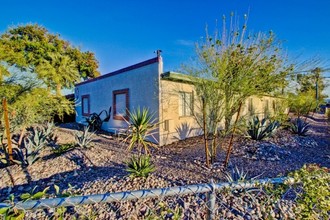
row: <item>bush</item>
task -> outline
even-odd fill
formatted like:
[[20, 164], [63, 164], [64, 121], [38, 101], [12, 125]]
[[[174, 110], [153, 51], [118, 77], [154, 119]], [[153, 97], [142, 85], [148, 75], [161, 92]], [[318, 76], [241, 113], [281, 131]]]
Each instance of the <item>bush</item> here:
[[155, 167], [154, 166], [150, 161], [150, 156], [146, 155], [141, 155], [137, 157], [133, 156], [132, 157], [126, 164], [127, 166], [126, 171], [129, 172], [131, 177], [146, 177], [151, 173], [155, 171]]
[[322, 168], [314, 164], [309, 165], [304, 165], [303, 168], [288, 175], [294, 178], [294, 186], [298, 197], [296, 201], [297, 205], [295, 211], [297, 219], [328, 219], [330, 211], [330, 174], [328, 168]]
[[53, 153], [57, 154], [55, 155], [60, 155], [69, 151], [73, 150], [76, 146], [74, 143], [68, 143], [66, 144], [62, 144], [55, 146], [57, 147], [52, 148]]
[[296, 134], [300, 136], [306, 136], [308, 131], [309, 131], [309, 125], [310, 127], [309, 123], [306, 122], [300, 118], [298, 118], [294, 120], [293, 121], [290, 126], [291, 130], [294, 134]]
[[249, 137], [253, 139], [254, 140], [261, 140], [268, 137], [272, 136], [276, 131], [279, 128], [280, 124], [278, 121], [271, 121], [267, 118], [260, 120], [258, 116], [254, 116], [249, 122], [248, 129], [247, 134], [248, 132]]

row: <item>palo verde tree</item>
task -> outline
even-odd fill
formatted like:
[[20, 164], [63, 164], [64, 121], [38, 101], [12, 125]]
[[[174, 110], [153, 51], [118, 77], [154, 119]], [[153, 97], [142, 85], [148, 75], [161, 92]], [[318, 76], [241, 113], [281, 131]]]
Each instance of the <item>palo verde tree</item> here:
[[[240, 28], [236, 17], [231, 13], [229, 25], [226, 20], [224, 16], [221, 32], [217, 28], [211, 36], [207, 30], [205, 39], [201, 42], [197, 44], [197, 64], [188, 70], [192, 75], [207, 80], [214, 81], [217, 85], [213, 83], [196, 83], [197, 95], [202, 98], [208, 98], [205, 103], [213, 102], [214, 99], [220, 99], [215, 102], [221, 104], [221, 108], [217, 109], [218, 118], [217, 125], [218, 127], [223, 116], [225, 123], [225, 131], [234, 133], [240, 117], [240, 113], [243, 105], [250, 96], [260, 96], [268, 94], [276, 95], [278, 89], [286, 86], [286, 76], [293, 67], [285, 65], [286, 61], [281, 49], [281, 45], [272, 32], [268, 33], [247, 34], [247, 20], [245, 15], [245, 24]], [[211, 86], [209, 89], [214, 90], [214, 96], [210, 96], [206, 95], [207, 89], [198, 89], [204, 86]], [[225, 163], [227, 166], [232, 146], [233, 135], [230, 142]], [[215, 112], [210, 110], [213, 106], [205, 104], [208, 113]], [[236, 113], [234, 123], [233, 118]], [[209, 131], [204, 130], [204, 133]]]

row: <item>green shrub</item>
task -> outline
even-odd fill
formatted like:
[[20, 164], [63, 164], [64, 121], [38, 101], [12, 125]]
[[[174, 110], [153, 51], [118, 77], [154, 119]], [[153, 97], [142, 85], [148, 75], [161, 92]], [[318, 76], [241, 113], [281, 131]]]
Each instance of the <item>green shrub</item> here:
[[76, 146], [74, 143], [68, 143], [66, 144], [62, 144], [55, 146], [57, 147], [52, 148], [53, 153], [57, 154], [55, 155], [60, 155], [69, 151], [73, 150]]
[[272, 136], [276, 131], [279, 128], [280, 124], [278, 121], [271, 121], [267, 118], [260, 120], [258, 116], [254, 116], [249, 122], [247, 132], [250, 138], [254, 140], [261, 140], [268, 137]]
[[300, 136], [306, 136], [310, 126], [309, 123], [306, 122], [300, 118], [298, 118], [294, 120], [293, 121], [290, 125], [291, 131], [295, 134], [299, 135]]
[[127, 168], [126, 169], [127, 172], [129, 172], [131, 177], [146, 177], [151, 173], [155, 171], [155, 167], [154, 166], [150, 161], [150, 156], [146, 155], [141, 155], [137, 157], [133, 156], [131, 158], [126, 164]]
[[[39, 200], [44, 198], [48, 198], [51, 196], [48, 193], [50, 187], [46, 187], [44, 190], [40, 191], [36, 191], [37, 186], [35, 186], [30, 192], [24, 193], [20, 195], [18, 199], [15, 199], [15, 198], [14, 194], [9, 195], [8, 199], [3, 202], [7, 202], [10, 206], [6, 207], [0, 207], [0, 219], [9, 220], [13, 219], [14, 220], [23, 220], [25, 216], [25, 212], [24, 210], [20, 210], [15, 208], [15, 203], [18, 202], [22, 202], [30, 200]], [[64, 219], [64, 215], [68, 208], [64, 207], [57, 207], [59, 208], [55, 208], [54, 212], [52, 214], [49, 219]], [[60, 192], [60, 187], [54, 184], [54, 188], [56, 197], [66, 197], [74, 195], [69, 192], [63, 192], [65, 191]], [[71, 190], [73, 187], [69, 184], [68, 190]]]
[[95, 132], [89, 132], [89, 127], [84, 127], [84, 129], [83, 131], [79, 131], [75, 133], [75, 138], [77, 146], [81, 148], [85, 148], [86, 149], [91, 147], [91, 143], [93, 140]]
[[293, 185], [296, 189], [297, 197], [296, 201], [297, 205], [295, 212], [297, 219], [329, 219], [330, 209], [330, 176], [329, 169], [313, 164], [309, 165], [304, 165], [303, 168], [288, 175], [294, 178], [294, 185]]

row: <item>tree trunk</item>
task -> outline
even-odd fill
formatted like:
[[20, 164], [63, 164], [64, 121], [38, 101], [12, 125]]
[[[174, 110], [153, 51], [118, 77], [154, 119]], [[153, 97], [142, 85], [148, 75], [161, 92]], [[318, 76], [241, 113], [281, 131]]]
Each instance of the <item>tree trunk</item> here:
[[6, 98], [3, 98], [3, 104], [2, 102], [3, 106], [4, 114], [5, 127], [7, 140], [8, 144], [7, 142], [8, 149], [9, 159], [11, 163], [13, 160], [12, 146], [11, 139], [10, 128], [8, 114], [7, 102]]
[[56, 84], [56, 95], [61, 96], [62, 95], [61, 91], [62, 87], [60, 83]]
[[236, 130], [237, 123], [239, 119], [242, 105], [242, 103], [240, 103], [239, 107], [235, 121], [233, 129], [230, 140], [227, 151], [226, 159], [225, 160], [225, 164], [224, 164], [226, 168], [228, 166], [229, 158], [232, 150], [233, 142], [234, 134]]
[[21, 131], [18, 143], [19, 148], [20, 147], [22, 143], [25, 132], [25, 127], [23, 127]]
[[216, 162], [216, 152], [217, 152], [216, 150], [217, 146], [216, 135], [213, 135], [212, 143], [212, 147], [211, 162], [212, 164]]
[[204, 139], [205, 154], [206, 160], [206, 165], [209, 169], [210, 165], [209, 156], [208, 139], [208, 133], [206, 127], [206, 107], [204, 98], [202, 99], [203, 111], [203, 123]]

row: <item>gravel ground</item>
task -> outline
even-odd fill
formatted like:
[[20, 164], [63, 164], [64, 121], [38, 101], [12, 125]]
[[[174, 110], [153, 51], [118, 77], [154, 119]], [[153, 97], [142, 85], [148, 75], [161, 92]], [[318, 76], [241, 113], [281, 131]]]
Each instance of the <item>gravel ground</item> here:
[[[73, 192], [79, 194], [92, 194], [140, 189], [145, 188], [156, 188], [196, 183], [210, 182], [211, 178], [217, 181], [224, 181], [224, 174], [226, 170], [223, 166], [228, 139], [222, 140], [218, 153], [217, 161], [210, 170], [205, 167], [203, 141], [201, 137], [192, 138], [165, 146], [153, 151], [153, 160], [158, 170], [146, 179], [132, 179], [128, 177], [125, 168], [125, 163], [132, 153], [126, 151], [126, 147], [121, 139], [105, 133], [98, 133], [93, 142], [94, 147], [87, 150], [76, 149], [58, 156], [54, 155], [48, 148], [42, 152], [42, 159], [25, 169], [17, 165], [0, 170], [0, 201], [4, 200], [10, 193], [19, 194], [29, 191], [37, 186], [39, 190], [57, 183], [63, 191], [68, 189], [68, 183], [74, 187]], [[235, 137], [234, 148], [231, 158], [230, 167], [238, 166], [248, 172], [248, 176], [261, 178], [270, 177], [285, 176], [290, 171], [301, 168], [305, 163], [316, 163], [330, 168], [330, 146], [329, 123], [320, 114], [315, 114], [313, 118], [307, 118], [311, 125], [311, 131], [307, 137], [294, 136], [288, 130], [281, 130], [273, 137], [265, 141], [258, 142], [242, 137]], [[57, 130], [60, 143], [69, 143], [74, 141], [73, 133], [79, 127], [75, 124], [61, 125]]]

